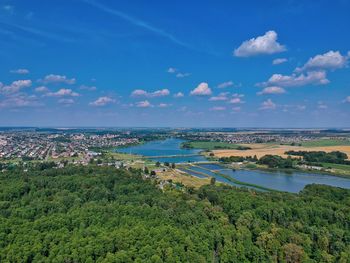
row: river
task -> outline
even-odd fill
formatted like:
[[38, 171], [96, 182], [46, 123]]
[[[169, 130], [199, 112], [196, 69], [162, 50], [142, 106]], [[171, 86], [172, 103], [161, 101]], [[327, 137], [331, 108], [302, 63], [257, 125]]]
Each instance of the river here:
[[[234, 171], [218, 164], [199, 164], [196, 169], [204, 168], [200, 172], [205, 173], [209, 176], [213, 176], [213, 170], [231, 177], [242, 182], [257, 185], [276, 190], [296, 193], [300, 191], [308, 184], [322, 184], [350, 189], [350, 179], [333, 176], [314, 173], [309, 173], [295, 172], [291, 173], [277, 172], [269, 172], [257, 170], [238, 170]], [[118, 152], [142, 155], [156, 161], [173, 163], [180, 163], [206, 161], [205, 157], [200, 155], [200, 149], [182, 149], [181, 144], [184, 140], [170, 138], [165, 140], [148, 142], [144, 144], [117, 149]], [[217, 181], [219, 181], [233, 185], [238, 185], [228, 182], [228, 180], [220, 176], [216, 176]], [[171, 158], [167, 156], [174, 156], [177, 155], [179, 156]]]

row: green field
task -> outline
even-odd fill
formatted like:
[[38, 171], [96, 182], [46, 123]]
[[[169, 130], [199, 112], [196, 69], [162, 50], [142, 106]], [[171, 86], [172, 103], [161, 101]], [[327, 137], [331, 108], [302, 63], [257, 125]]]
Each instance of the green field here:
[[342, 164], [326, 163], [322, 163], [323, 167], [325, 168], [329, 168], [333, 169], [335, 174], [341, 175], [345, 176], [350, 177], [350, 165]]
[[190, 141], [192, 142], [187, 142], [183, 144], [183, 147], [186, 148], [194, 148], [206, 150], [225, 149], [240, 149], [240, 147], [245, 147], [237, 144], [233, 144], [225, 142], [220, 142], [202, 141]]
[[301, 146], [308, 147], [317, 147], [334, 146], [339, 146], [350, 145], [350, 140], [345, 140], [327, 139], [323, 139], [319, 140], [311, 141], [301, 143]]

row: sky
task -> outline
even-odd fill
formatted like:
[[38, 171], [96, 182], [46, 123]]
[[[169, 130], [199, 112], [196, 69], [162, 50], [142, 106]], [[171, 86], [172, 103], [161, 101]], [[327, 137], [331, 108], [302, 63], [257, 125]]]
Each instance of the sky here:
[[340, 128], [350, 127], [350, 1], [344, 0], [322, 1], [223, 1], [161, 1], [53, 0], [49, 1], [33, 0], [0, 0], [0, 126], [88, 127], [207, 127]]

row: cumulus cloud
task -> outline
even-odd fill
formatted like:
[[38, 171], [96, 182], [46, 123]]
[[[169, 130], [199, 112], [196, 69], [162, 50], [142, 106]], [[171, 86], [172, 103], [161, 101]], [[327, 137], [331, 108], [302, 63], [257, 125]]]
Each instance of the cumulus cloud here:
[[13, 13], [14, 15], [14, 6], [12, 5], [5, 5], [1, 8], [4, 8], [2, 9], [12, 15]]
[[276, 108], [276, 104], [270, 99], [269, 99], [265, 101], [261, 104], [261, 105], [260, 109], [263, 110], [272, 110]]
[[140, 101], [136, 103], [136, 107], [143, 108], [148, 108], [154, 106], [147, 100], [143, 100], [145, 101]]
[[272, 62], [273, 65], [278, 65], [286, 62], [289, 60], [286, 58], [276, 58], [278, 59], [274, 59]]
[[349, 58], [350, 57], [346, 55], [342, 56], [339, 51], [334, 51], [330, 51], [320, 55], [316, 55], [316, 56], [309, 59], [303, 67], [299, 68], [296, 69], [297, 72], [308, 70], [333, 70], [345, 67], [347, 64]]
[[350, 103], [350, 96], [347, 96], [344, 101], [346, 103]]
[[221, 93], [217, 96], [210, 97], [209, 100], [210, 101], [224, 101], [228, 100], [227, 94], [228, 95], [229, 93], [227, 92], [223, 92]]
[[45, 75], [44, 79], [39, 80], [39, 81], [47, 84], [52, 83], [60, 83], [71, 84], [75, 84], [76, 80], [77, 79], [73, 78], [70, 79], [63, 75], [60, 75], [50, 74], [46, 76]]
[[41, 106], [42, 104], [38, 102], [36, 96], [33, 95], [29, 96], [25, 94], [13, 94], [1, 101], [0, 102], [0, 108], [15, 108], [30, 107], [34, 107]]
[[179, 98], [184, 97], [184, 94], [181, 92], [177, 92], [179, 93], [174, 94], [174, 98]]
[[179, 78], [183, 78], [187, 77], [191, 75], [191, 73], [182, 73], [180, 72], [176, 74], [176, 77]]
[[237, 97], [242, 98], [246, 95], [242, 94], [235, 93], [231, 95], [233, 96], [231, 97]]
[[177, 68], [171, 67], [169, 68], [168, 68], [167, 72], [171, 74], [175, 74], [176, 73], [175, 77], [176, 76], [178, 78], [183, 78], [187, 77], [191, 75], [191, 73], [187, 73], [179, 72], [179, 70]]
[[65, 105], [69, 105], [74, 104], [75, 101], [72, 99], [60, 99], [59, 98], [58, 103]]
[[312, 71], [305, 74], [296, 75], [298, 74], [287, 75], [277, 74], [273, 74], [267, 82], [259, 83], [258, 86], [268, 86], [289, 87], [296, 87], [308, 85], [324, 85], [329, 83], [329, 80], [327, 79], [326, 72], [324, 71]]
[[226, 82], [221, 83], [216, 87], [219, 88], [226, 88], [234, 85], [233, 81], [228, 81]]
[[231, 109], [235, 112], [239, 112], [241, 109], [241, 107], [234, 107]]
[[239, 97], [234, 97], [236, 98], [232, 98], [229, 102], [231, 104], [237, 104], [244, 103], [244, 101], [241, 101], [243, 100]]
[[2, 92], [7, 93], [15, 93], [19, 91], [24, 88], [30, 87], [32, 85], [32, 81], [30, 80], [16, 80], [18, 81], [14, 81], [9, 85], [5, 85], [1, 84], [0, 87]]
[[96, 86], [92, 86], [82, 85], [79, 87], [79, 89], [84, 90], [91, 91], [95, 91], [97, 89]]
[[160, 103], [158, 106], [158, 107], [163, 108], [165, 108], [171, 106], [171, 104], [164, 103]]
[[277, 42], [277, 37], [278, 37], [276, 32], [271, 30], [271, 31], [266, 32], [265, 35], [256, 37], [249, 40], [245, 41], [237, 48], [233, 51], [234, 56], [239, 57], [247, 57], [266, 54], [270, 54], [279, 53], [285, 51], [286, 51], [286, 46], [282, 45]]
[[175, 69], [177, 68], [171, 67], [169, 68], [168, 68], [167, 72], [173, 74], [171, 73], [175, 73], [179, 70]]
[[190, 95], [195, 96], [209, 96], [213, 93], [212, 92], [207, 83], [203, 82], [199, 84], [195, 89], [190, 92]]
[[63, 88], [61, 89], [56, 92], [50, 92], [45, 95], [51, 97], [55, 97], [70, 96], [75, 97], [79, 96], [79, 94], [70, 89], [67, 89]]
[[320, 101], [319, 100], [317, 108], [323, 110], [328, 109], [328, 107], [324, 102]]
[[108, 104], [115, 103], [115, 99], [111, 98], [112, 97], [102, 96], [104, 97], [100, 97], [94, 101], [89, 103], [89, 105], [94, 106], [98, 106], [96, 107], [103, 106], [104, 106]]
[[29, 70], [27, 69], [18, 69], [14, 70], [10, 70], [10, 73], [19, 74], [28, 74], [29, 72]]
[[44, 86], [40, 86], [34, 89], [36, 90], [34, 91], [39, 92], [47, 92], [50, 90], [46, 87]]
[[221, 106], [218, 106], [210, 108], [211, 111], [222, 111], [226, 110], [226, 108]]
[[267, 87], [262, 90], [262, 91], [257, 93], [258, 95], [273, 94], [282, 94], [286, 92], [285, 89], [284, 89], [280, 87], [274, 86], [269, 86], [271, 87]]
[[153, 92], [148, 92], [144, 90], [140, 89], [136, 89], [138, 90], [134, 90], [131, 94], [132, 97], [146, 97], [150, 98], [155, 97], [159, 97], [168, 96], [170, 93], [171, 92], [167, 89], [158, 90]]

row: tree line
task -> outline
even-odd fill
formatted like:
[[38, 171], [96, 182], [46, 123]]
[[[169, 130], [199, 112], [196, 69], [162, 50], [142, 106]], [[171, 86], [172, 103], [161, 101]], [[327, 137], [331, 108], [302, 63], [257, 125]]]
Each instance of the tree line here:
[[0, 173], [0, 262], [311, 262], [350, 262], [350, 191], [337, 188], [315, 185], [307, 186], [300, 194], [276, 193], [263, 193], [226, 186], [217, 186], [214, 181], [198, 190], [183, 186], [179, 189], [169, 187], [164, 191], [160, 190], [155, 180], [145, 180], [141, 170], [131, 169], [116, 169], [111, 167], [83, 166], [68, 166], [62, 169], [55, 169], [48, 167], [33, 167], [26, 172], [21, 169], [15, 169]]

